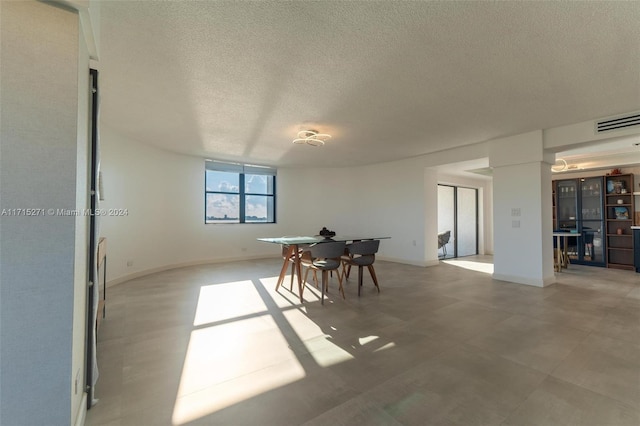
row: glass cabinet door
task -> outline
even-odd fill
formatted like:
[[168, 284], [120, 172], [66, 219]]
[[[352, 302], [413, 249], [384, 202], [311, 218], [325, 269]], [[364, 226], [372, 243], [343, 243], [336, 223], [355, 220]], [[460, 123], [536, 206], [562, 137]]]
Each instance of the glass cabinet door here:
[[564, 230], [577, 229], [577, 180], [563, 180], [557, 182], [557, 195], [558, 199], [557, 208], [557, 214], [558, 228]]
[[580, 188], [581, 198], [579, 228], [581, 235], [578, 239], [578, 253], [579, 259], [585, 262], [590, 262], [604, 264], [603, 232], [604, 228], [603, 193], [602, 194], [603, 182], [602, 177], [587, 178], [580, 179]]
[[605, 266], [606, 243], [603, 233], [605, 229], [603, 196], [604, 181], [603, 177], [584, 178], [560, 180], [556, 181], [556, 215], [557, 221], [556, 230], [574, 232], [581, 235], [566, 237], [567, 253], [571, 262], [596, 266]]

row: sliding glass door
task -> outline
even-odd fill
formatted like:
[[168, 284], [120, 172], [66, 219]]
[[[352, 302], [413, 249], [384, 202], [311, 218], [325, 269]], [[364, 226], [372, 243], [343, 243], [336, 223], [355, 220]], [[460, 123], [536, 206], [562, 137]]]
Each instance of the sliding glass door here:
[[475, 255], [478, 253], [478, 189], [445, 185], [438, 185], [438, 234], [445, 237], [448, 231], [451, 235], [445, 245], [439, 237], [439, 257], [448, 258]]
[[478, 254], [477, 245], [477, 189], [460, 187], [456, 187], [456, 240], [457, 244], [456, 253], [457, 257], [474, 255]]

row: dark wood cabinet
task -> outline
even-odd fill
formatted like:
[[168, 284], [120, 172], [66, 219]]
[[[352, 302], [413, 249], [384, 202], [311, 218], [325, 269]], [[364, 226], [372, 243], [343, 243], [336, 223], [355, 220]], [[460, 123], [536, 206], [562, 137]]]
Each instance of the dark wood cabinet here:
[[606, 191], [605, 199], [606, 227], [607, 266], [611, 268], [627, 269], [634, 270], [634, 251], [632, 226], [634, 217], [633, 174], [621, 174], [619, 175], [609, 175], [605, 177]]

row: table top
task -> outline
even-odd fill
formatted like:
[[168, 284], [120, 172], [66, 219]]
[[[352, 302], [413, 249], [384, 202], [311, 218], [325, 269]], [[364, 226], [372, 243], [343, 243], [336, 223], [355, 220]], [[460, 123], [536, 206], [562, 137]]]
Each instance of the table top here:
[[581, 233], [571, 232], [568, 231], [564, 232], [553, 232], [553, 236], [581, 236]]
[[343, 242], [365, 240], [373, 240], [390, 239], [391, 237], [384, 236], [382, 237], [360, 236], [353, 236], [337, 235], [330, 238], [326, 238], [322, 236], [289, 236], [279, 237], [257, 238], [257, 240], [265, 242], [287, 245], [302, 244], [311, 244], [325, 242]]

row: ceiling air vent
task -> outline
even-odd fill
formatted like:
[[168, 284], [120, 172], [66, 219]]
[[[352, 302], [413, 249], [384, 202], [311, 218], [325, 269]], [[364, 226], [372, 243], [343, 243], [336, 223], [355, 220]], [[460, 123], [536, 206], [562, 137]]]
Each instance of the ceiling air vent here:
[[607, 118], [596, 122], [596, 133], [600, 133], [618, 130], [628, 129], [634, 127], [640, 127], [640, 112], [637, 112], [623, 116]]

